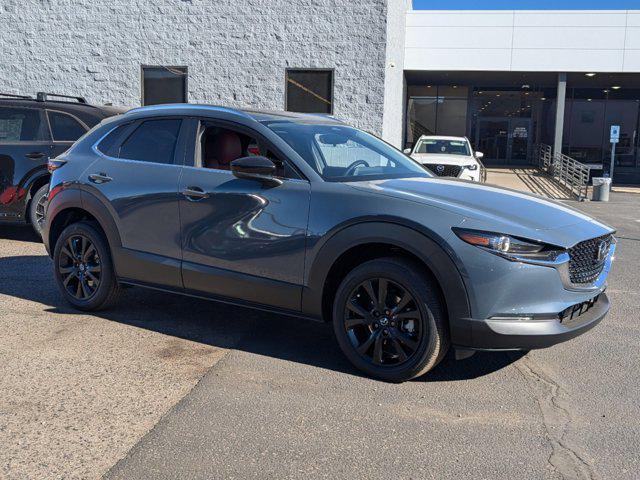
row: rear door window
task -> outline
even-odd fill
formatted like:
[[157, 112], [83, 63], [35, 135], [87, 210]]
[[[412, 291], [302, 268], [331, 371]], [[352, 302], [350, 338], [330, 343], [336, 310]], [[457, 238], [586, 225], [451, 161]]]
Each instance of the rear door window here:
[[170, 164], [174, 163], [174, 159], [175, 149], [181, 125], [181, 119], [159, 119], [157, 120], [147, 120], [141, 123], [125, 141], [121, 145], [119, 151], [119, 158], [149, 162], [153, 163]]
[[42, 130], [42, 117], [39, 110], [27, 108], [0, 107], [0, 143], [6, 143], [36, 141], [44, 140], [46, 139]]
[[52, 136], [54, 141], [74, 142], [84, 134], [87, 130], [81, 123], [72, 116], [61, 112], [49, 111], [47, 112], [51, 129]]

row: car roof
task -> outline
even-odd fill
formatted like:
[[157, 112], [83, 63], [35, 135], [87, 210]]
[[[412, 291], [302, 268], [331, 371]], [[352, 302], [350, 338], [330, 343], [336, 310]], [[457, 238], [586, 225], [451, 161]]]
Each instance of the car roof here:
[[160, 115], [195, 115], [218, 114], [222, 113], [236, 115], [254, 120], [262, 123], [280, 121], [284, 122], [307, 123], [343, 124], [343, 122], [332, 115], [324, 114], [302, 113], [272, 110], [244, 109], [233, 108], [219, 105], [203, 104], [181, 103], [174, 103], [140, 107], [129, 110], [125, 115], [130, 116], [142, 117], [151, 114], [155, 116]]
[[118, 107], [107, 105], [96, 105], [85, 103], [75, 102], [60, 100], [47, 100], [43, 101], [32, 98], [4, 97], [0, 96], [0, 105], [5, 106], [40, 108], [44, 108], [54, 110], [60, 110], [72, 113], [77, 112], [85, 112], [88, 110], [103, 112], [104, 116], [110, 116], [119, 114], [129, 110], [124, 107]]
[[418, 140], [430, 139], [435, 140], [448, 140], [461, 141], [465, 141], [469, 140], [465, 137], [461, 136], [453, 136], [431, 135], [422, 135]]

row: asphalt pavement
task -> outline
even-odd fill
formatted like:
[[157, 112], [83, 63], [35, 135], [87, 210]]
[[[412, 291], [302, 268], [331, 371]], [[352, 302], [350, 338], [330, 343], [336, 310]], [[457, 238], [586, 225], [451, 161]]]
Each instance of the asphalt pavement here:
[[327, 325], [246, 310], [134, 288], [127, 290], [117, 309], [98, 316], [79, 314], [61, 304], [42, 247], [13, 230], [0, 234], [0, 344], [0, 473], [9, 478], [96, 478], [104, 474], [109, 479], [218, 478], [463, 478], [640, 479], [640, 255], [640, 195], [613, 194], [611, 203], [569, 203], [618, 228], [619, 245], [608, 291], [613, 305], [611, 313], [597, 328], [567, 343], [523, 355], [512, 353], [481, 353], [460, 362], [448, 357], [427, 376], [398, 386], [362, 377], [342, 356]]

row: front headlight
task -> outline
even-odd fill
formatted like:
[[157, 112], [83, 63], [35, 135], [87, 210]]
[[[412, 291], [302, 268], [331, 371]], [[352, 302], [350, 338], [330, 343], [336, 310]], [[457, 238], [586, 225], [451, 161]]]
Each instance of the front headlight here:
[[464, 168], [469, 170], [473, 171], [477, 170], [478, 166], [477, 164], [468, 164], [470, 165], [465, 165]]
[[498, 233], [456, 228], [453, 228], [454, 233], [465, 242], [509, 259], [516, 261], [530, 261], [555, 262], [564, 250], [557, 247]]

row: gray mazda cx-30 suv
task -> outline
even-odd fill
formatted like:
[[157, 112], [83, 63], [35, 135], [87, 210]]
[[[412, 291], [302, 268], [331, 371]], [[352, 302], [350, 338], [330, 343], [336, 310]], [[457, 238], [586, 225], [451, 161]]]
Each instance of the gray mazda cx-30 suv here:
[[243, 111], [211, 106], [177, 105], [140, 108], [102, 122], [65, 153], [50, 162], [52, 179], [43, 237], [54, 263], [55, 278], [64, 297], [79, 310], [103, 309], [115, 300], [121, 284], [134, 284], [331, 322], [339, 345], [351, 362], [368, 374], [389, 381], [405, 381], [432, 369], [451, 346], [465, 353], [474, 350], [523, 350], [546, 347], [582, 334], [600, 321], [610, 308], [604, 287], [616, 247], [612, 229], [566, 206], [527, 194], [469, 182], [434, 177], [413, 160], [377, 138], [330, 117], [279, 112]]

